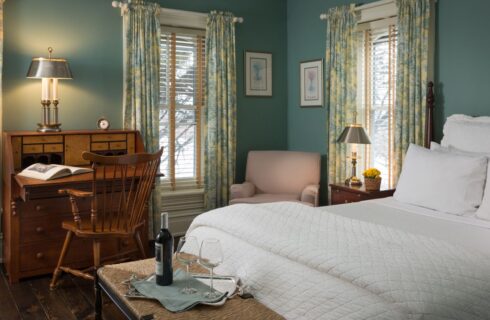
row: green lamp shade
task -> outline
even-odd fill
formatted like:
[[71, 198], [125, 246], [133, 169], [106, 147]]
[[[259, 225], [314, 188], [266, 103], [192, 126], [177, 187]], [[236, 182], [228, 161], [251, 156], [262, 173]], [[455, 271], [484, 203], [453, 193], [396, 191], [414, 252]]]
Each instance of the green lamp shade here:
[[33, 58], [27, 73], [27, 78], [40, 79], [45, 78], [68, 79], [72, 79], [73, 77], [68, 63], [66, 59], [58, 58]]
[[371, 144], [370, 140], [364, 129], [361, 125], [355, 124], [345, 127], [343, 131], [337, 140], [337, 142], [341, 143], [358, 144]]

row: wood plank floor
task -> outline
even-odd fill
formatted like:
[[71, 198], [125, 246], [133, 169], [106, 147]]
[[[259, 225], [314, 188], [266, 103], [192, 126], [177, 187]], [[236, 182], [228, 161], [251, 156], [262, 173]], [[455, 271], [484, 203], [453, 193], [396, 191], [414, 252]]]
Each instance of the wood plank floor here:
[[[94, 319], [94, 302], [93, 283], [89, 281], [69, 275], [63, 275], [56, 290], [49, 290], [50, 276], [37, 277], [23, 280], [16, 284], [10, 285], [8, 282], [4, 273], [0, 271], [0, 320], [12, 320], [23, 319], [27, 320], [36, 319], [43, 320], [47, 319], [52, 320], [85, 320]], [[104, 299], [103, 315], [105, 320], [121, 320], [126, 319], [108, 299]]]

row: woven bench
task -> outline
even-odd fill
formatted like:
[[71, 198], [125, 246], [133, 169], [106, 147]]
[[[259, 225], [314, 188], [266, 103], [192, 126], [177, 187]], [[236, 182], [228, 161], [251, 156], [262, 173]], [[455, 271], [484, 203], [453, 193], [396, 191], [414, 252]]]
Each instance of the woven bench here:
[[[157, 301], [141, 299], [132, 299], [124, 297], [127, 287], [123, 282], [129, 278], [132, 273], [140, 277], [144, 277], [154, 273], [155, 265], [154, 259], [144, 260], [105, 266], [98, 270], [96, 280], [96, 319], [102, 319], [102, 308], [101, 293], [104, 292], [114, 303], [123, 314], [130, 320], [178, 320], [201, 319], [211, 319], [215, 320], [226, 319], [275, 320], [284, 318], [279, 315], [254, 299], [243, 299], [237, 296], [228, 300], [222, 307], [216, 307], [200, 305], [189, 311], [178, 313], [173, 313], [168, 311]], [[194, 266], [192, 272], [206, 272], [200, 266]], [[178, 267], [176, 262], [174, 267]]]

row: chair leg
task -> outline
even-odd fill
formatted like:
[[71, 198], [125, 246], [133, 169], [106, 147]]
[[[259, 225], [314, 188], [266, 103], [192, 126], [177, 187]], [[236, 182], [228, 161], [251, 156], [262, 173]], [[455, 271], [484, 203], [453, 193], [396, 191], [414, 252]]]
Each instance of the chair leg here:
[[60, 268], [62, 265], [72, 240], [73, 235], [73, 231], [68, 231], [61, 251], [57, 266], [54, 271], [53, 274], [52, 280], [50, 284], [50, 288], [53, 289], [56, 287], [57, 283], [62, 271]]
[[93, 251], [94, 265], [94, 269], [97, 270], [99, 268], [100, 264], [100, 240], [93, 240]]
[[142, 257], [144, 260], [146, 257], [146, 252], [143, 243], [141, 239], [140, 232], [138, 231], [137, 230], [134, 234], [134, 238], [139, 250]]

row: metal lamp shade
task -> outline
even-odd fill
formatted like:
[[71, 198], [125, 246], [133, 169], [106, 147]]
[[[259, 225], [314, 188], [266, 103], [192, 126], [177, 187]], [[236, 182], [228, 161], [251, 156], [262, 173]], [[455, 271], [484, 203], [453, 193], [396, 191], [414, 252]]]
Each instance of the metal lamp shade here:
[[58, 58], [33, 58], [31, 63], [27, 74], [27, 78], [41, 79], [44, 78], [69, 79], [72, 79], [72, 73], [70, 69], [69, 65], [66, 59]]
[[337, 142], [341, 143], [360, 144], [371, 144], [370, 140], [364, 129], [361, 125], [356, 124], [345, 127], [343, 131], [337, 140]]

